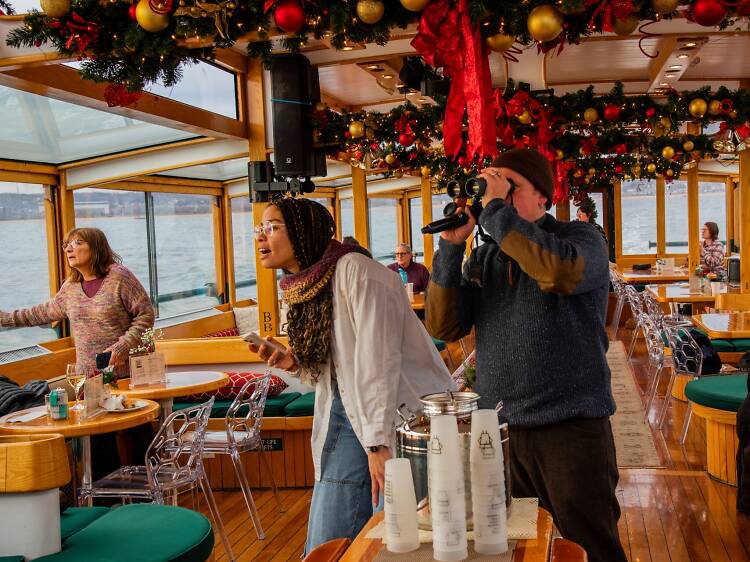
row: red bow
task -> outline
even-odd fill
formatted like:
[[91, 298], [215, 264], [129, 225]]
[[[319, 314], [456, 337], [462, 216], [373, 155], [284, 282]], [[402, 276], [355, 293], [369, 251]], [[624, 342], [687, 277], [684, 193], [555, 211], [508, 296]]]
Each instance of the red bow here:
[[117, 106], [126, 107], [133, 104], [139, 100], [143, 93], [142, 91], [128, 92], [122, 84], [108, 84], [105, 88], [103, 93], [105, 101], [106, 101], [109, 107], [115, 107]]
[[58, 31], [62, 38], [68, 38], [65, 46], [66, 50], [73, 52], [73, 45], [75, 44], [79, 52], [83, 53], [88, 45], [98, 39], [99, 25], [93, 22], [88, 22], [77, 13], [73, 11], [65, 23], [58, 20], [51, 21], [50, 26]]
[[[589, 22], [589, 28], [596, 28], [595, 19], [601, 15], [601, 26], [603, 31], [612, 32], [614, 29], [615, 20], [625, 21], [630, 15], [633, 10], [633, 4], [632, 0], [603, 0], [598, 6], [594, 12]], [[600, 0], [588, 0], [587, 5], [589, 6], [597, 3]]]
[[451, 78], [451, 87], [446, 106], [444, 121], [444, 146], [446, 154], [456, 156], [462, 148], [462, 131], [464, 110], [468, 113], [469, 135], [467, 154], [469, 158], [489, 156], [497, 152], [491, 81], [487, 51], [478, 27], [472, 23], [466, 0], [435, 0], [424, 10], [419, 24], [417, 37], [410, 43], [432, 67], [444, 67], [444, 73]]

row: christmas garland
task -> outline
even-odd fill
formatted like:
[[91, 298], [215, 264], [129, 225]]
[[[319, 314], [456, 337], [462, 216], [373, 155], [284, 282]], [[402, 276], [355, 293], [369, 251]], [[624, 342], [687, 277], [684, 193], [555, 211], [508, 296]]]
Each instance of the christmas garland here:
[[[503, 2], [476, 0], [267, 0], [262, 3], [243, 0], [75, 0], [74, 0], [41, 0], [44, 12], [32, 11], [25, 17], [25, 25], [10, 32], [7, 41], [10, 46], [38, 46], [51, 43], [63, 57], [78, 57], [85, 61], [81, 71], [85, 78], [102, 82], [116, 82], [130, 92], [142, 89], [145, 84], [158, 81], [169, 87], [180, 79], [182, 65], [214, 57], [216, 47], [226, 47], [254, 33], [247, 52], [252, 56], [270, 57], [271, 44], [267, 36], [273, 24], [290, 35], [284, 41], [287, 48], [298, 49], [308, 36], [327, 39], [337, 49], [359, 43], [386, 44], [395, 28], [403, 28], [421, 17], [420, 36], [424, 37], [432, 22], [454, 22], [456, 28], [470, 25], [480, 31], [487, 46], [513, 60], [514, 44], [525, 45], [537, 44], [539, 50], [562, 49], [566, 43], [579, 43], [582, 37], [606, 31], [629, 35], [642, 23], [673, 17], [682, 9], [685, 16], [701, 25], [724, 28], [750, 13], [750, 0], [694, 0], [680, 8], [678, 0], [556, 0], [510, 0]], [[0, 10], [12, 13], [5, 0], [0, 0]]]
[[[511, 83], [504, 91], [494, 91], [497, 152], [516, 147], [534, 147], [550, 159], [555, 177], [555, 201], [584, 198], [590, 189], [610, 185], [614, 180], [653, 179], [662, 174], [668, 181], [677, 179], [686, 167], [697, 165], [698, 160], [745, 149], [745, 141], [750, 148], [750, 91], [741, 89], [732, 91], [722, 87], [712, 93], [708, 87], [679, 93], [673, 90], [665, 99], [645, 95], [626, 97], [619, 82], [608, 95], [594, 96], [593, 87], [561, 96], [530, 93], [528, 85]], [[445, 99], [440, 99], [437, 104], [418, 107], [408, 103], [385, 113], [368, 112], [338, 113], [319, 103], [311, 113], [316, 143], [335, 157], [349, 159], [352, 164], [379, 170], [388, 175], [416, 174], [432, 178], [439, 189], [452, 180], [464, 181], [490, 162], [490, 157], [471, 157], [467, 154], [468, 132], [463, 133], [464, 146], [456, 158], [445, 154], [442, 144], [443, 120]], [[686, 122], [704, 125], [719, 122], [719, 130], [715, 135], [679, 133], [679, 126]]]

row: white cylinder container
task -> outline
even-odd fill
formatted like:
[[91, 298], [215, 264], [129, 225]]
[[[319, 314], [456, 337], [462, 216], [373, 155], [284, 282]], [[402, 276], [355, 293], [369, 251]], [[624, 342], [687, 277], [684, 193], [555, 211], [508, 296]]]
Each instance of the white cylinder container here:
[[385, 487], [384, 496], [385, 541], [388, 551], [396, 553], [406, 553], [419, 548], [419, 541], [417, 521], [417, 504], [409, 459], [400, 458], [386, 460], [384, 483]]
[[56, 553], [61, 551], [61, 541], [59, 495], [59, 490], [56, 488], [38, 492], [0, 494], [0, 556], [22, 555], [28, 560]]

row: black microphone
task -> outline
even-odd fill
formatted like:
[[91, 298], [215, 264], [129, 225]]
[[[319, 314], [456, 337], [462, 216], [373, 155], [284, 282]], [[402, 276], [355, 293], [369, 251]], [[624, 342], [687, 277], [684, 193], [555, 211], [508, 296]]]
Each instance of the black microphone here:
[[428, 224], [421, 229], [422, 234], [436, 234], [445, 231], [455, 229], [468, 223], [470, 217], [465, 213], [451, 215]]

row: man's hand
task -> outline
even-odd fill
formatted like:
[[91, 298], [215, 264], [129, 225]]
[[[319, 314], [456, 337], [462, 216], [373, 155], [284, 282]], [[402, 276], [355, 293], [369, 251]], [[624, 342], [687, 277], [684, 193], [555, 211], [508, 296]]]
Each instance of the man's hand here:
[[368, 463], [371, 479], [372, 501], [373, 506], [379, 505], [379, 492], [384, 493], [384, 484], [385, 462], [392, 457], [391, 448], [383, 446], [376, 452], [368, 452]]
[[497, 168], [487, 168], [478, 176], [484, 178], [487, 182], [487, 186], [481, 202], [483, 207], [486, 208], [491, 201], [499, 198], [505, 200], [511, 187], [510, 182], [501, 174]]
[[460, 245], [465, 243], [473, 231], [476, 225], [476, 221], [471, 212], [469, 207], [458, 207], [456, 210], [456, 214], [465, 213], [469, 215], [469, 220], [467, 224], [454, 229], [441, 232], [441, 238], [445, 239], [452, 244]]
[[[270, 345], [263, 344], [259, 347], [252, 343], [248, 343], [249, 350], [259, 355], [269, 366], [279, 368], [289, 372], [297, 371], [299, 368], [293, 348], [285, 348], [285, 351], [276, 350]], [[266, 341], [283, 347], [283, 345], [272, 337], [267, 335]]]

